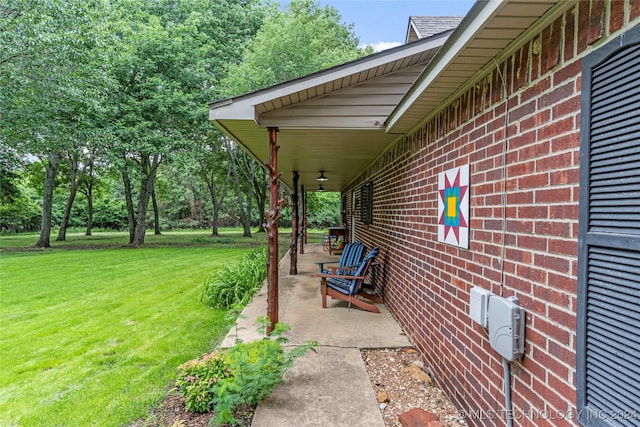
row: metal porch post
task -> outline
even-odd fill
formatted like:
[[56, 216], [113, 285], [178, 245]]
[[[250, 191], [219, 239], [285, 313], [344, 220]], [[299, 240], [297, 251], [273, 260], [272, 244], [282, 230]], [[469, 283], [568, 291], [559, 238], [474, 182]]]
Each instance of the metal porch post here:
[[304, 248], [306, 232], [306, 195], [304, 185], [301, 186], [302, 208], [302, 220], [300, 238], [300, 254], [304, 254]]
[[297, 245], [299, 228], [298, 221], [299, 223], [298, 204], [298, 189], [299, 173], [295, 170], [293, 173], [293, 182], [292, 207], [292, 230], [290, 244], [290, 275], [297, 275]]

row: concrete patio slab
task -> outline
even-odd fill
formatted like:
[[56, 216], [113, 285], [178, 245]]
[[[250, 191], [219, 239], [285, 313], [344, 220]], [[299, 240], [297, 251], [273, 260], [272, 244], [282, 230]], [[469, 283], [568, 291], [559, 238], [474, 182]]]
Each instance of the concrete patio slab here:
[[[378, 304], [381, 314], [367, 312], [355, 307], [348, 308], [346, 302], [328, 299], [326, 309], [321, 308], [320, 280], [312, 275], [318, 272], [317, 261], [338, 260], [337, 256], [330, 257], [319, 245], [305, 245], [305, 255], [298, 255], [298, 275], [289, 275], [289, 255], [285, 256], [280, 265], [279, 288], [279, 321], [289, 324], [291, 328], [285, 335], [293, 346], [313, 339], [321, 344], [316, 353], [311, 351], [296, 361], [283, 384], [258, 406], [252, 425], [256, 427], [317, 426], [385, 426], [359, 350], [363, 348], [392, 348], [410, 346], [410, 342], [384, 305]], [[267, 316], [267, 292], [266, 283], [242, 313], [243, 318], [238, 321], [238, 337], [245, 342], [259, 338], [254, 323], [259, 316]], [[221, 345], [230, 347], [235, 341], [235, 331], [232, 329]]]
[[252, 423], [252, 427], [347, 426], [384, 426], [384, 422], [378, 406], [359, 350], [355, 348], [342, 348], [320, 347], [317, 354], [312, 352], [297, 360], [283, 384], [278, 388], [258, 406]]

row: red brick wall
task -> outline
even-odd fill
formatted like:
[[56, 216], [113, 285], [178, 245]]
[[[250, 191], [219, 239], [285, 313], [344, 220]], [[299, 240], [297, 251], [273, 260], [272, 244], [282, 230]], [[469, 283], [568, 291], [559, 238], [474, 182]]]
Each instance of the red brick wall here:
[[[581, 57], [639, 21], [640, 1], [580, 1], [532, 39], [521, 41], [519, 49], [416, 131], [395, 145], [363, 174], [359, 183], [374, 182], [373, 225], [365, 226], [359, 220], [359, 212], [355, 213], [356, 239], [380, 248], [383, 267], [381, 279], [387, 305], [420, 350], [437, 380], [460, 410], [466, 412], [468, 424], [476, 426], [503, 425], [504, 403], [501, 358], [489, 345], [486, 332], [468, 317], [469, 290], [476, 285], [505, 296], [515, 295], [526, 309], [526, 353], [520, 362], [512, 364], [512, 398], [518, 426], [575, 425], [575, 344], [578, 207]], [[437, 173], [470, 163], [470, 245], [468, 250], [437, 243]], [[351, 188], [346, 191], [351, 208]]]

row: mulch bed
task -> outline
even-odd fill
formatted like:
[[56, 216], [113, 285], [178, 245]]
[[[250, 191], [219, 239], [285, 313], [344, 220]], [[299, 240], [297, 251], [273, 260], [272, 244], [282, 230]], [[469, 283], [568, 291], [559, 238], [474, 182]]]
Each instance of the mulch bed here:
[[[173, 390], [165, 399], [160, 407], [151, 413], [146, 419], [140, 420], [129, 427], [207, 427], [215, 414], [211, 412], [207, 413], [195, 413], [186, 411], [183, 398]], [[234, 415], [239, 422], [238, 426], [245, 427], [250, 427], [256, 407], [254, 406], [246, 405], [237, 409]]]

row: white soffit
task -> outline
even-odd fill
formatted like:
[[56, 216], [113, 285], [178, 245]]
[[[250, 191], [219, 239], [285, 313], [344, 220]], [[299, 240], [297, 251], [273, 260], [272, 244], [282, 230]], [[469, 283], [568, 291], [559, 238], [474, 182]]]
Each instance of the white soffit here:
[[278, 168], [282, 173], [282, 181], [291, 187], [293, 170], [299, 172], [301, 185], [318, 186], [316, 179], [319, 170], [325, 170], [330, 179], [323, 184], [326, 191], [340, 191], [372, 163], [398, 136], [385, 132], [384, 122], [419, 76], [451, 32], [448, 32], [385, 51], [336, 67], [248, 94], [210, 104], [210, 118], [216, 126], [242, 146], [261, 162], [269, 160], [267, 127], [278, 127]]
[[210, 104], [210, 120], [241, 119], [255, 119], [267, 112], [295, 105], [307, 100], [328, 95], [338, 90], [354, 86], [381, 76], [390, 74], [408, 67], [418, 64], [426, 64], [446, 40], [451, 31], [409, 44], [386, 50], [370, 56], [260, 90]]
[[[441, 105], [480, 70], [559, 2], [555, 0], [490, 0], [488, 1], [477, 1], [459, 26], [450, 37], [386, 122], [386, 131], [393, 134], [409, 132], [427, 116]], [[576, 1], [561, 1], [564, 11]]]

